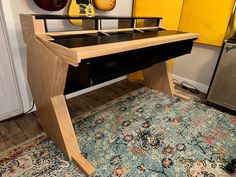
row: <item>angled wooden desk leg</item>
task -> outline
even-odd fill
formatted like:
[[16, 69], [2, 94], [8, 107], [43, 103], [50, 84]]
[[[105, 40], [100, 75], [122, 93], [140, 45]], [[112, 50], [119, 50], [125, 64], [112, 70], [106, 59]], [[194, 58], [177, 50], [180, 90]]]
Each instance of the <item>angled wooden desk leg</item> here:
[[148, 68], [143, 70], [144, 78], [146, 86], [152, 88], [170, 95], [173, 96], [175, 92], [173, 84], [172, 76], [169, 70], [169, 66], [167, 62], [165, 61], [160, 63], [159, 63], [152, 66]]
[[68, 156], [70, 160], [75, 160], [88, 176], [91, 176], [95, 171], [94, 167], [82, 156], [77, 141], [71, 120], [65, 100], [64, 95], [63, 95], [67, 74], [68, 68], [68, 64], [66, 63], [52, 52], [39, 41], [35, 38], [32, 38], [32, 40], [28, 42], [27, 48], [28, 60], [28, 79], [32, 94], [36, 104], [38, 113], [42, 126], [47, 134], [60, 149]]
[[179, 93], [175, 90], [174, 86], [171, 72], [169, 68], [169, 65], [167, 61], [164, 61], [164, 62], [157, 64], [156, 64], [151, 67], [144, 70], [144, 78], [146, 86], [157, 90], [163, 92], [172, 96], [175, 96], [187, 101], [190, 100], [190, 97]]

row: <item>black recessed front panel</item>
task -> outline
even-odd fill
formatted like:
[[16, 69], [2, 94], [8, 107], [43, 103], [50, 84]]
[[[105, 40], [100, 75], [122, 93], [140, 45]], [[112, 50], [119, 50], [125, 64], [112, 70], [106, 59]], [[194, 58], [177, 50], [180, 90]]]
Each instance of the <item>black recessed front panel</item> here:
[[78, 67], [69, 66], [69, 68], [65, 91], [65, 95], [100, 83], [125, 75], [151, 66], [154, 64], [176, 57], [186, 54], [190, 53], [193, 45], [193, 40], [186, 40], [184, 41], [176, 42], [150, 47], [114, 54], [83, 60]]
[[129, 32], [107, 33], [111, 35], [110, 36], [102, 35], [101, 33], [94, 36], [91, 34], [91, 36], [88, 36], [89, 34], [83, 35], [81, 34], [78, 35], [50, 36], [56, 40], [51, 41], [53, 42], [69, 48], [83, 47], [88, 46], [106, 44], [118, 42], [128, 41], [144, 39], [156, 37], [167, 36], [169, 36], [184, 33], [182, 32], [167, 30], [159, 29], [157, 30], [145, 30], [144, 32], [140, 32], [136, 31], [131, 33], [128, 31]]

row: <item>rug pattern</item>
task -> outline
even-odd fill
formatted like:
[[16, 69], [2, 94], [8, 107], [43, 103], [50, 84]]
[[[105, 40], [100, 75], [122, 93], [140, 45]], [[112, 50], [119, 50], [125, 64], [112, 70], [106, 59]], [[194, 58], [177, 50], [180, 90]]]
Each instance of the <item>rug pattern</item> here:
[[[228, 161], [236, 157], [236, 117], [226, 114], [204, 105], [196, 100], [184, 101], [144, 87], [78, 118], [74, 122], [74, 126], [78, 141], [84, 156], [91, 161], [93, 165], [97, 170], [95, 176], [98, 177], [132, 177], [140, 176], [163, 177], [184, 177], [189, 176], [218, 177], [231, 176], [221, 169]], [[63, 177], [71, 176], [75, 177], [84, 175], [74, 163], [69, 161], [45, 134], [43, 134], [15, 148], [1, 154], [0, 159], [0, 176], [4, 177], [15, 176], [21, 176], [28, 177], [37, 176], [44, 177], [65, 176]]]

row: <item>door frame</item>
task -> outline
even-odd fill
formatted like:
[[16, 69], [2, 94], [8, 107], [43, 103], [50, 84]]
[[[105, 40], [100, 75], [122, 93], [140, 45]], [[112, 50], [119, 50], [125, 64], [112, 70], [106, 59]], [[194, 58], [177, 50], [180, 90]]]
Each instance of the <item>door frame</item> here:
[[9, 52], [9, 59], [12, 67], [13, 75], [14, 75], [16, 88], [19, 96], [19, 101], [21, 104], [20, 106], [21, 110], [19, 110], [19, 114], [25, 112], [26, 112], [31, 108], [30, 104], [28, 92], [26, 79], [24, 73], [22, 65], [18, 42], [15, 23], [12, 12], [11, 3], [11, 1], [7, 0], [4, 0], [0, 1], [0, 11], [1, 15], [3, 18], [3, 29], [5, 30], [6, 42], [8, 46]]

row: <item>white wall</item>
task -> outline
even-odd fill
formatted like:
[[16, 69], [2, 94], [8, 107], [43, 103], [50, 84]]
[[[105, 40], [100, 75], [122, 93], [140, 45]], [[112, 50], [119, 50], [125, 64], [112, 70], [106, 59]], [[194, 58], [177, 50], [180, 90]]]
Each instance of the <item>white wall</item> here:
[[[68, 7], [66, 7], [60, 11], [55, 12], [51, 12], [40, 9], [32, 0], [22, 0], [18, 1], [14, 0], [10, 0], [11, 2], [12, 11], [14, 20], [15, 23], [17, 36], [22, 60], [24, 71], [26, 71], [26, 54], [25, 45], [23, 41], [21, 27], [20, 23], [19, 14], [36, 14], [34, 13], [41, 14], [67, 14], [69, 2], [67, 6]], [[100, 12], [98, 13], [103, 15], [122, 16], [129, 16], [131, 15], [131, 11], [132, 1], [130, 0], [127, 3], [125, 6], [122, 6], [122, 0], [118, 0], [116, 8], [112, 11], [108, 12]], [[73, 30], [80, 29], [80, 27], [72, 25], [66, 20], [50, 20], [50, 22], [48, 22], [48, 26], [49, 30], [55, 30], [53, 31], [60, 30]]]
[[211, 79], [216, 65], [221, 48], [219, 47], [212, 46], [201, 44], [194, 44], [192, 52], [190, 55], [187, 55], [176, 58], [175, 61], [173, 70], [174, 78], [180, 82], [185, 81], [193, 85], [203, 92], [206, 93], [210, 84]]
[[[51, 12], [40, 9], [32, 0], [1, 0], [1, 4], [3, 5], [4, 9], [5, 20], [7, 24], [7, 28], [10, 39], [10, 44], [15, 47], [12, 47], [12, 53], [16, 53], [15, 54], [14, 58], [20, 58], [20, 62], [17, 63], [18, 66], [15, 68], [19, 68], [22, 66], [24, 74], [22, 78], [26, 81], [25, 83], [28, 94], [23, 93], [22, 96], [27, 103], [24, 104], [24, 110], [29, 109], [32, 98], [26, 79], [27, 67], [26, 46], [23, 40], [20, 22], [19, 14], [67, 14], [68, 9], [69, 1], [66, 7], [60, 11], [55, 12]], [[124, 5], [124, 0], [117, 0], [117, 4], [115, 8], [111, 11], [107, 12], [96, 11], [96, 14], [100, 15], [119, 16], [130, 16], [131, 14], [132, 0], [126, 0]], [[72, 25], [66, 20], [61, 21], [55, 20], [51, 20], [48, 24], [49, 30], [57, 31], [58, 30], [75, 30], [80, 29], [80, 27]], [[117, 22], [112, 22], [108, 21], [102, 25], [104, 28], [108, 28], [117, 26]], [[15, 34], [16, 38], [10, 38]], [[22, 90], [26, 90], [23, 87]], [[16, 55], [18, 51], [18, 56]], [[23, 82], [22, 80], [21, 78], [21, 82]]]

